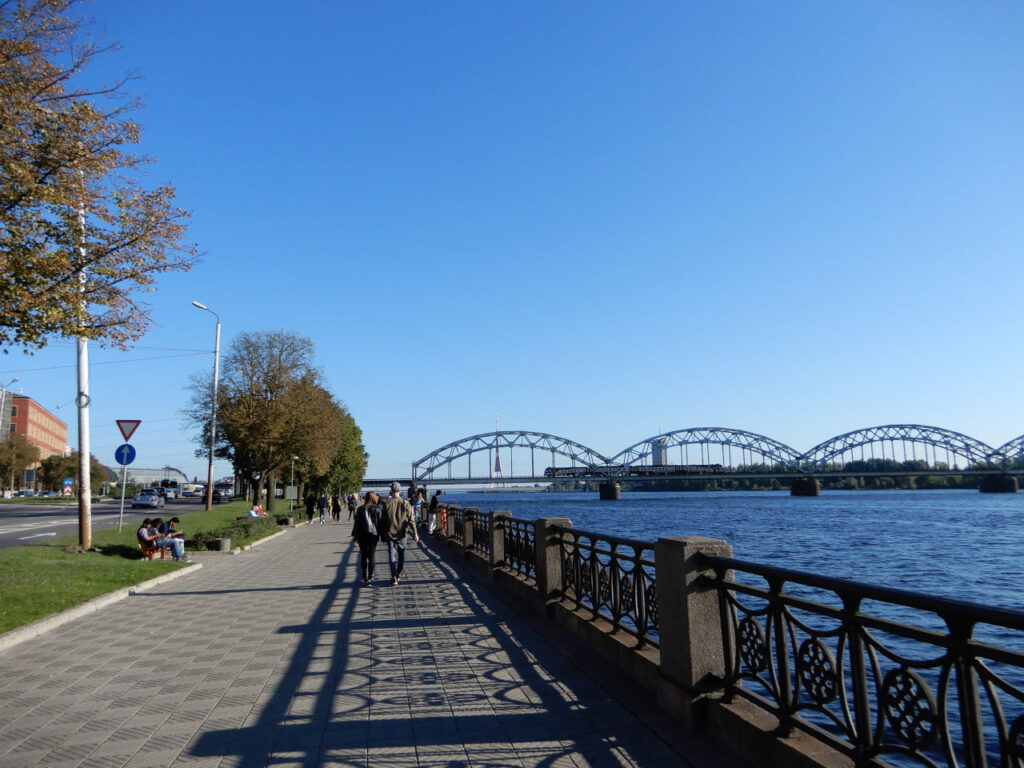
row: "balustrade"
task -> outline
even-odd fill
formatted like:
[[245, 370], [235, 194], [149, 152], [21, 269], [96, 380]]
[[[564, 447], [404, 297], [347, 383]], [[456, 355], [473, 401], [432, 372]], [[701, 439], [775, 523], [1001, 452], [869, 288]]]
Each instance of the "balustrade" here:
[[[506, 512], [485, 513], [472, 509], [449, 511], [448, 542], [462, 544], [467, 555], [487, 561], [493, 578], [511, 579], [534, 595], [542, 611], [568, 611], [582, 622], [576, 630], [596, 644], [598, 636], [581, 628], [589, 624], [604, 627], [597, 632], [646, 663], [631, 666], [619, 651], [600, 650], [643, 684], [656, 689], [667, 683], [680, 692], [665, 700], [668, 708], [689, 723], [704, 718], [709, 707], [729, 707], [739, 701], [777, 717], [779, 737], [810, 737], [862, 764], [1024, 768], [1024, 614], [737, 560], [726, 542], [698, 537], [662, 538], [652, 543], [577, 529], [566, 518], [514, 519]], [[757, 759], [765, 744], [752, 737], [748, 753]], [[653, 677], [645, 666], [652, 658], [657, 672]]]

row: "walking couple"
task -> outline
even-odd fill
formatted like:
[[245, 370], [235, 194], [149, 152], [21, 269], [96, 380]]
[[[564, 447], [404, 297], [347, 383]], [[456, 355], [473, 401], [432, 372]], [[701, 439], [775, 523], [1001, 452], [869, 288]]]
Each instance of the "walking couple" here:
[[382, 505], [377, 494], [371, 491], [365, 494], [363, 503], [356, 511], [352, 534], [360, 547], [362, 581], [369, 586], [372, 582], [377, 541], [384, 541], [387, 545], [391, 576], [390, 585], [398, 584], [404, 574], [404, 564], [407, 535], [411, 533], [415, 542], [419, 541], [412, 505], [401, 497], [401, 486], [395, 481], [390, 487], [389, 497]]

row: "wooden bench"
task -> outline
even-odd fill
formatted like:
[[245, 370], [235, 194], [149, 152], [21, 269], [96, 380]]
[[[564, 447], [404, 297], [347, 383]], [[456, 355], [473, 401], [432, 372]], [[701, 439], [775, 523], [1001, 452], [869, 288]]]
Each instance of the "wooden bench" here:
[[154, 544], [144, 544], [139, 541], [139, 547], [148, 560], [153, 560], [155, 555], [159, 552], [161, 561], [162, 560], [166, 559], [167, 550], [171, 547], [161, 547]]

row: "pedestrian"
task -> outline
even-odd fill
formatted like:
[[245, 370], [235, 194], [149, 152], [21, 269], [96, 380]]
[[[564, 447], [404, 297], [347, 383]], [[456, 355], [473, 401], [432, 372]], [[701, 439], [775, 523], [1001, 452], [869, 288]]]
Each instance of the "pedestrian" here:
[[362, 580], [365, 585], [372, 585], [375, 563], [375, 555], [378, 542], [380, 538], [378, 531], [380, 523], [381, 509], [378, 496], [374, 491], [370, 491], [365, 494], [363, 505], [359, 506], [354, 515], [354, 522], [351, 535], [355, 538], [360, 550], [360, 561]]
[[419, 539], [413, 515], [413, 509], [409, 501], [401, 497], [401, 487], [398, 482], [393, 482], [390, 487], [390, 494], [382, 512], [380, 530], [387, 543], [391, 576], [391, 585], [396, 585], [404, 575], [405, 548], [407, 534], [411, 531], [417, 543]]
[[326, 517], [329, 503], [325, 493], [321, 492], [317, 500], [317, 507], [319, 515], [319, 523], [322, 525], [326, 523]]
[[[349, 495], [347, 499], [348, 519], [352, 520], [357, 507], [359, 504], [358, 494], [354, 493]], [[375, 498], [377, 496], [375, 492], [374, 494]], [[378, 499], [379, 504], [379, 496]]]
[[425, 500], [424, 489], [416, 489], [416, 493], [412, 496], [412, 500], [414, 512], [414, 521], [418, 528], [422, 521], [422, 510]]
[[316, 497], [312, 494], [308, 494], [305, 500], [305, 504], [307, 516], [307, 524], [312, 524], [316, 502]]
[[428, 509], [428, 527], [427, 525], [428, 534], [432, 535], [438, 530], [438, 516], [441, 492], [440, 490], [436, 490], [434, 496], [431, 498]]
[[333, 522], [340, 522], [341, 505], [340, 500], [337, 494], [333, 494], [331, 498], [331, 513]]

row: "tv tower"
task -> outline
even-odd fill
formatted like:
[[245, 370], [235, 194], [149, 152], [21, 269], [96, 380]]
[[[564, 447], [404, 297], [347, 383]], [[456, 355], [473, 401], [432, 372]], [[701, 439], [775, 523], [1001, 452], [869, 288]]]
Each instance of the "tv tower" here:
[[495, 485], [494, 480], [502, 480], [501, 487], [504, 487], [502, 467], [501, 463], [500, 448], [498, 432], [498, 416], [496, 410], [495, 423], [495, 459], [492, 474], [492, 489]]

